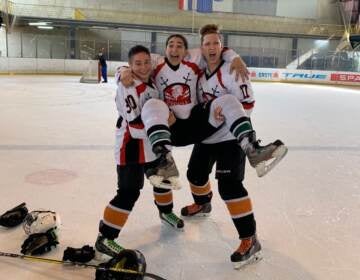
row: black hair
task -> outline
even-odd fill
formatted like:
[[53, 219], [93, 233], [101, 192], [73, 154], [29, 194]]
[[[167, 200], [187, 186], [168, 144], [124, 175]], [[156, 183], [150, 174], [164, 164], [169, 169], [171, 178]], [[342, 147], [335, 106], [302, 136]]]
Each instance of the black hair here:
[[185, 49], [188, 49], [188, 42], [187, 40], [183, 35], [179, 34], [173, 34], [169, 36], [166, 41], [166, 48], [167, 46], [169, 41], [173, 38], [180, 38], [183, 42]]
[[141, 45], [137, 45], [131, 48], [130, 49], [128, 53], [128, 60], [130, 61], [133, 56], [139, 53], [145, 53], [149, 55], [150, 57], [150, 53], [149, 49], [144, 46]]

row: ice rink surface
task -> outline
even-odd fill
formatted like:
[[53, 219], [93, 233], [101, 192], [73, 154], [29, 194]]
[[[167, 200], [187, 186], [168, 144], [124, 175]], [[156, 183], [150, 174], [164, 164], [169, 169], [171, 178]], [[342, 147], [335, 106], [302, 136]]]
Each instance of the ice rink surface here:
[[[247, 164], [245, 184], [252, 199], [258, 230], [258, 236], [263, 247], [263, 260], [238, 271], [233, 269], [229, 259], [231, 254], [238, 246], [239, 240], [226, 208], [217, 191], [216, 181], [212, 178], [214, 196], [211, 217], [185, 221], [185, 232], [178, 232], [161, 224], [152, 197], [152, 189], [147, 182], [137, 203], [118, 241], [124, 246], [142, 251], [146, 258], [149, 272], [157, 273], [169, 280], [257, 280], [316, 280], [360, 279], [360, 128], [360, 89], [295, 84], [254, 83], [256, 103], [252, 118], [257, 133], [264, 143], [280, 138], [289, 146], [289, 154], [273, 171], [263, 178], [258, 178], [254, 170]], [[66, 247], [81, 247], [86, 244], [93, 245], [97, 235], [99, 221], [106, 205], [116, 192], [116, 172], [113, 153], [114, 131], [117, 115], [114, 100], [115, 87], [113, 83], [96, 85], [79, 83], [79, 77], [63, 76], [0, 76], [0, 214], [22, 202], [26, 202], [30, 211], [42, 208], [56, 211], [61, 215], [60, 245], [44, 257], [61, 258]], [[0, 279], [38, 280], [49, 279], [94, 279], [94, 270], [6, 258], [0, 257]], [[181, 207], [192, 202], [185, 175], [187, 163], [191, 151], [190, 147], [175, 148], [174, 154], [181, 173], [183, 188], [174, 192], [175, 210], [178, 214]], [[20, 226], [13, 229], [0, 228], [0, 251], [18, 253], [26, 235]]]

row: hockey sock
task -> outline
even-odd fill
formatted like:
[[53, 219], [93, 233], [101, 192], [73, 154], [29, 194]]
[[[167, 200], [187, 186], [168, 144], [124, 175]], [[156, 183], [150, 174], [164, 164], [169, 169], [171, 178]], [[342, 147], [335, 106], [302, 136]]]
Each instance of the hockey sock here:
[[[250, 142], [247, 136], [253, 131], [251, 123], [249, 118], [245, 117], [241, 117], [233, 122], [230, 128], [230, 131], [236, 138], [240, 143], [243, 142], [242, 146], [241, 146], [243, 149], [247, 147]], [[244, 142], [241, 140], [246, 139]], [[244, 144], [244, 148], [243, 146]]]
[[243, 137], [240, 141], [240, 145], [242, 149], [244, 152], [251, 151], [254, 149], [253, 145], [249, 142], [249, 138], [245, 136], [246, 137]]
[[171, 134], [168, 127], [164, 125], [155, 125], [148, 129], [147, 132], [149, 140], [154, 150], [155, 147], [160, 146], [166, 147], [166, 145], [171, 145], [171, 139], [170, 141]]

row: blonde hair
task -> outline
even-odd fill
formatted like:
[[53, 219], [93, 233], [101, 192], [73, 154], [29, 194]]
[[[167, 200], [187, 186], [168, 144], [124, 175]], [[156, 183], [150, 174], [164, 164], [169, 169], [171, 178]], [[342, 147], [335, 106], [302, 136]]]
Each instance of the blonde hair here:
[[220, 38], [220, 30], [218, 25], [214, 24], [207, 24], [200, 28], [199, 32], [201, 37], [201, 45], [203, 42], [203, 40], [206, 35], [211, 34], [218, 34]]

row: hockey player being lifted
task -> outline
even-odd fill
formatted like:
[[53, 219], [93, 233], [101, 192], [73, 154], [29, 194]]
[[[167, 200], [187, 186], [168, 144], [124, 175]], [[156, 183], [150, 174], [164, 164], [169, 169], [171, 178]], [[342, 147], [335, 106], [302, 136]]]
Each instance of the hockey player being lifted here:
[[[165, 103], [175, 117], [174, 122], [170, 127], [171, 139], [171, 146], [183, 146], [201, 142], [218, 131], [221, 127], [225, 127], [235, 138], [248, 157], [250, 163], [256, 170], [259, 177], [263, 176], [273, 168], [286, 153], [287, 149], [279, 139], [267, 146], [260, 146], [256, 138], [250, 121], [240, 101], [236, 96], [228, 95], [222, 95], [216, 98], [200, 103], [197, 96], [197, 81], [201, 72], [201, 50], [188, 53], [188, 44], [186, 38], [179, 34], [169, 35], [166, 44], [166, 57], [157, 61], [153, 76], [156, 85], [161, 91], [163, 100], [153, 99], [144, 105], [141, 116], [150, 141], [153, 146], [162, 140], [158, 139], [159, 133], [154, 133], [158, 128], [159, 124], [163, 123], [168, 119], [168, 114], [164, 107]], [[122, 70], [121, 75], [121, 80], [125, 86], [132, 84], [131, 72]], [[233, 51], [222, 48], [221, 53], [225, 61], [230, 61], [236, 57]], [[166, 176], [158, 176], [154, 173], [152, 184], [157, 186]], [[172, 169], [168, 170], [161, 173], [165, 174]], [[219, 117], [218, 111], [222, 111]]]
[[[129, 61], [130, 69], [136, 77], [134, 86], [126, 88], [119, 82], [116, 95], [116, 104], [119, 116], [116, 126], [116, 133], [115, 154], [117, 166], [118, 185], [117, 194], [105, 208], [103, 217], [99, 225], [99, 234], [95, 244], [96, 252], [115, 257], [123, 248], [115, 240], [124, 226], [130, 214], [144, 184], [144, 173], [149, 177], [155, 174], [160, 177], [164, 173], [155, 173], [159, 170], [166, 172], [165, 180], [172, 176], [177, 177], [178, 173], [170, 153], [164, 145], [170, 144], [170, 136], [167, 117], [163, 122], [157, 120], [157, 128], [152, 132], [157, 142], [151, 146], [147, 137], [140, 115], [144, 104], [160, 97], [159, 92], [150, 79], [151, 69], [151, 62], [149, 50], [142, 46], [135, 46], [129, 50]], [[163, 202], [157, 204], [161, 220], [176, 228], [182, 228], [184, 224], [172, 211], [172, 193], [168, 191], [159, 196], [159, 200]], [[161, 115], [169, 115], [169, 111], [165, 104], [162, 109]], [[154, 193], [159, 189], [154, 186]]]

